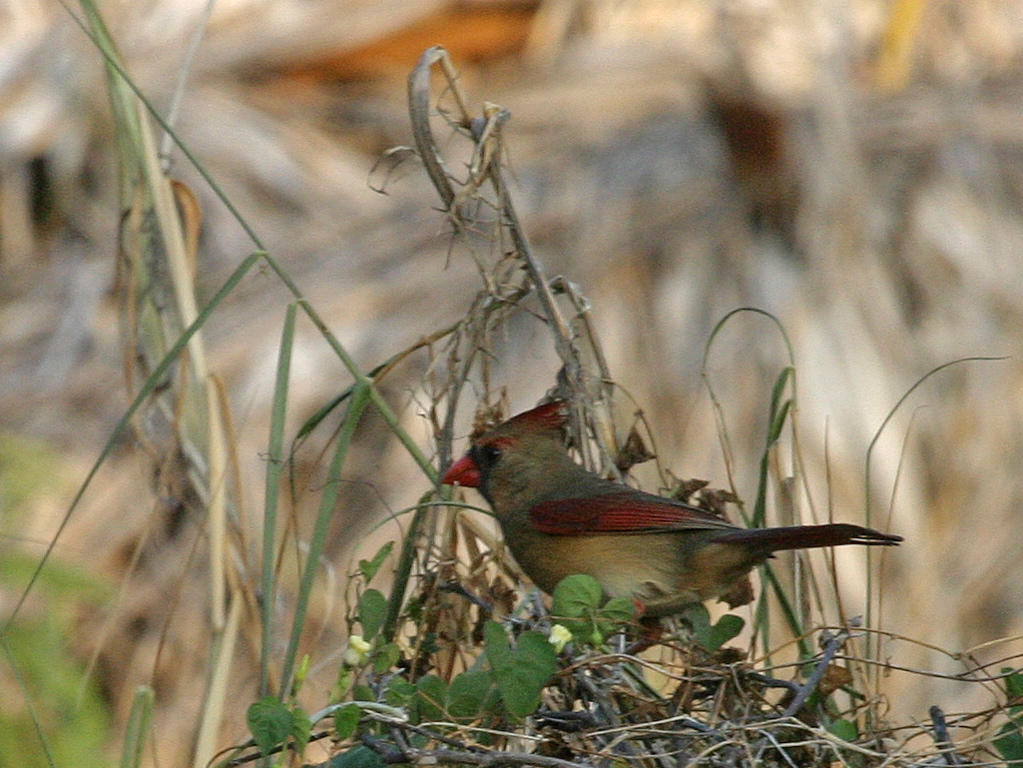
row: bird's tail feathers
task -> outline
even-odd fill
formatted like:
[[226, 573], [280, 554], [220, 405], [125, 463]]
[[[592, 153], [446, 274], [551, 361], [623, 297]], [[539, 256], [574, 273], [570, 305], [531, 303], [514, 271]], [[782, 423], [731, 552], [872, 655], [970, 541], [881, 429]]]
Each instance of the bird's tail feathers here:
[[716, 542], [744, 544], [771, 552], [785, 550], [838, 546], [852, 544], [886, 546], [896, 546], [902, 541], [902, 537], [851, 524], [836, 523], [832, 524], [737, 530], [714, 538]]

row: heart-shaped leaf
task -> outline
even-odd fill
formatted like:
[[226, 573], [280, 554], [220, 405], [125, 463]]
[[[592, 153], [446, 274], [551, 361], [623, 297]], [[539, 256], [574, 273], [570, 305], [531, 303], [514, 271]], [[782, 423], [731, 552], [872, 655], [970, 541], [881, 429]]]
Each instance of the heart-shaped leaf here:
[[509, 713], [516, 716], [523, 717], [533, 712], [539, 704], [541, 691], [557, 669], [557, 655], [553, 647], [542, 633], [528, 631], [519, 635], [514, 646], [510, 645], [503, 627], [495, 622], [488, 622], [485, 626], [486, 656], [491, 666], [496, 684]]

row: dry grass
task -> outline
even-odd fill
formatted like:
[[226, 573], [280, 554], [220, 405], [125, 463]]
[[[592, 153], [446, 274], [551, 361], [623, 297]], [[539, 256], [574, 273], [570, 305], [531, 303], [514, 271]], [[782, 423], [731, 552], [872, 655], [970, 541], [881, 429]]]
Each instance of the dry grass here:
[[[875, 520], [908, 537], [906, 544], [884, 563], [872, 625], [892, 632], [878, 647], [893, 673], [863, 686], [890, 706], [888, 754], [910, 763], [934, 752], [927, 730], [898, 731], [937, 704], [952, 714], [953, 740], [966, 754], [990, 740], [989, 718], [1004, 701], [995, 684], [969, 680], [1018, 663], [1023, 581], [1013, 535], [1020, 498], [1016, 455], [1021, 455], [1018, 361], [956, 366], [936, 376], [898, 413], [873, 452], [870, 487], [864, 492], [865, 449], [894, 403], [921, 375], [952, 358], [1013, 352], [1020, 344], [1021, 148], [1020, 29], [1013, 4], [923, 5], [920, 22], [887, 17], [880, 3], [728, 5], [648, 2], [583, 6], [544, 4], [521, 57], [463, 71], [468, 92], [511, 108], [514, 119], [504, 128], [520, 215], [540, 261], [578, 285], [593, 307], [586, 317], [619, 390], [618, 411], [593, 410], [602, 434], [625, 434], [641, 404], [662, 465], [753, 494], [771, 384], [789, 357], [773, 326], [752, 315], [733, 319], [717, 337], [706, 371], [723, 409], [716, 413], [700, 389], [700, 361], [716, 321], [738, 305], [769, 309], [789, 332], [799, 379], [796, 440], [779, 445], [771, 467], [778, 490], [798, 476], [791, 507], [802, 517], [856, 519], [867, 497]], [[340, 58], [432, 6], [403, 3], [409, 18], [382, 4], [344, 4], [275, 16], [217, 8], [195, 65], [176, 129], [360, 366], [369, 368], [468, 316], [452, 342], [436, 338], [384, 375], [381, 392], [417, 445], [468, 433], [468, 406], [451, 422], [437, 403], [452, 403], [457, 389], [493, 403], [504, 390], [517, 411], [550, 387], [560, 361], [534, 298], [523, 298], [518, 263], [491, 229], [454, 243], [425, 177], [410, 163], [371, 178], [389, 193], [375, 196], [365, 183], [379, 149], [410, 142], [401, 83], [383, 65], [371, 80], [317, 66], [325, 49]], [[0, 93], [3, 134], [0, 272], [3, 430], [41, 441], [62, 459], [68, 486], [76, 486], [124, 409], [111, 254], [121, 229], [112, 138], [99, 57], [60, 9], [25, 2], [11, 8], [3, 46], [11, 74]], [[137, 682], [157, 688], [156, 749], [166, 764], [185, 762], [205, 695], [214, 584], [233, 582], [245, 610], [230, 690], [247, 702], [259, 676], [254, 565], [263, 482], [277, 349], [290, 295], [264, 268], [243, 277], [202, 332], [234, 419], [236, 518], [228, 532], [235, 557], [212, 557], [206, 498], [169, 472], [153, 488], [152, 465], [121, 443], [64, 532], [55, 556], [112, 580], [119, 596], [86, 621], [82, 648], [122, 723]], [[333, 678], [347, 615], [327, 584], [344, 582], [353, 541], [363, 540], [360, 557], [396, 531], [371, 529], [384, 510], [408, 509], [430, 485], [372, 409], [352, 443], [311, 604], [306, 649], [314, 656], [304, 695], [321, 701]], [[163, 111], [197, 14], [158, 4], [120, 15], [114, 34], [137, 81]], [[174, 171], [194, 190], [204, 214], [197, 280], [201, 306], [254, 245], [193, 170], [175, 154]], [[305, 320], [297, 323], [288, 404], [294, 426], [352, 381], [320, 332]], [[316, 433], [297, 458], [297, 493], [284, 499], [293, 537], [307, 542], [325, 477], [327, 438]], [[7, 535], [50, 541], [69, 493], [62, 488], [32, 502]], [[822, 620], [839, 625], [864, 609], [861, 562], [840, 562], [842, 610], [829, 599]], [[874, 54], [887, 33], [892, 45], [912, 43], [911, 68]], [[825, 761], [831, 742], [805, 724], [792, 728]], [[237, 706], [217, 734], [221, 747], [244, 731]], [[777, 139], [770, 147], [749, 147], [741, 138], [751, 124]], [[753, 745], [768, 737], [743, 724], [721, 738]], [[282, 563], [282, 583], [298, 573], [304, 553], [292, 545]], [[489, 353], [465, 389], [466, 351]], [[573, 740], [579, 752], [605, 748], [612, 735]], [[745, 682], [726, 694], [759, 702], [759, 689]], [[695, 675], [673, 658], [663, 664], [668, 675]], [[652, 489], [662, 479], [640, 466], [640, 481]], [[753, 723], [773, 709], [760, 702], [750, 710]], [[714, 746], [686, 732], [690, 751]], [[727, 463], [717, 436], [723, 424], [729, 438]], [[646, 721], [674, 715], [654, 708]]]

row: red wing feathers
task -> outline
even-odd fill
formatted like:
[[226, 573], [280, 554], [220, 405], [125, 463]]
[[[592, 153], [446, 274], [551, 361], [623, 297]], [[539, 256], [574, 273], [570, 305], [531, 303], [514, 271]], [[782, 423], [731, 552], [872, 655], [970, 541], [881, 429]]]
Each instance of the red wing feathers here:
[[578, 535], [612, 533], [642, 533], [692, 529], [734, 529], [733, 525], [709, 512], [677, 502], [626, 489], [619, 493], [611, 493], [593, 497], [571, 498], [541, 502], [530, 509], [530, 520], [535, 530], [552, 535]]

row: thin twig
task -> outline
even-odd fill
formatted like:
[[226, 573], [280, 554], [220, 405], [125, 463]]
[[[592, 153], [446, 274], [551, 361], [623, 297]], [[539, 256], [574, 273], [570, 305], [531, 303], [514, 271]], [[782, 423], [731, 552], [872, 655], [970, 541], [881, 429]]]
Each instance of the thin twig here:
[[497, 196], [499, 209], [513, 248], [525, 267], [551, 328], [556, 350], [564, 366], [573, 395], [585, 395], [583, 371], [578, 352], [573, 345], [571, 331], [557, 304], [543, 265], [534, 255], [527, 236], [518, 216], [500, 168], [501, 146], [501, 127], [508, 119], [508, 111], [488, 104], [483, 122], [470, 117], [457, 82], [457, 77], [447, 53], [443, 47], [435, 46], [424, 52], [408, 81], [410, 117], [416, 148], [447, 212], [457, 221], [456, 206], [459, 196], [455, 190], [434, 136], [430, 122], [430, 72], [435, 64], [440, 63], [462, 114], [458, 126], [470, 130], [476, 144], [472, 168], [471, 189], [475, 189], [488, 177]]
[[570, 761], [559, 758], [528, 753], [501, 752], [477, 753], [440, 749], [442, 750], [409, 750], [409, 755], [422, 764], [428, 761], [482, 766], [486, 768], [496, 768], [496, 766], [539, 766], [543, 768], [578, 768], [589, 764], [581, 761]]
[[819, 684], [838, 651], [844, 646], [850, 635], [848, 631], [842, 630], [827, 638], [822, 656], [808, 680], [801, 688], [785, 710], [783, 714], [785, 718], [793, 717], [798, 713]]
[[955, 752], [948, 728], [944, 712], [941, 708], [936, 705], [930, 708], [929, 712], [933, 726], [935, 737], [935, 742], [939, 749], [946, 765], [953, 766], [959, 766], [964, 764], [962, 758]]
[[433, 65], [447, 56], [446, 52], [441, 46], [435, 46], [424, 52], [419, 63], [410, 74], [408, 84], [408, 95], [411, 126], [417, 150], [431, 180], [441, 198], [445, 210], [449, 210], [455, 199], [455, 193], [441, 155], [434, 140], [429, 120], [430, 110], [430, 74]]

